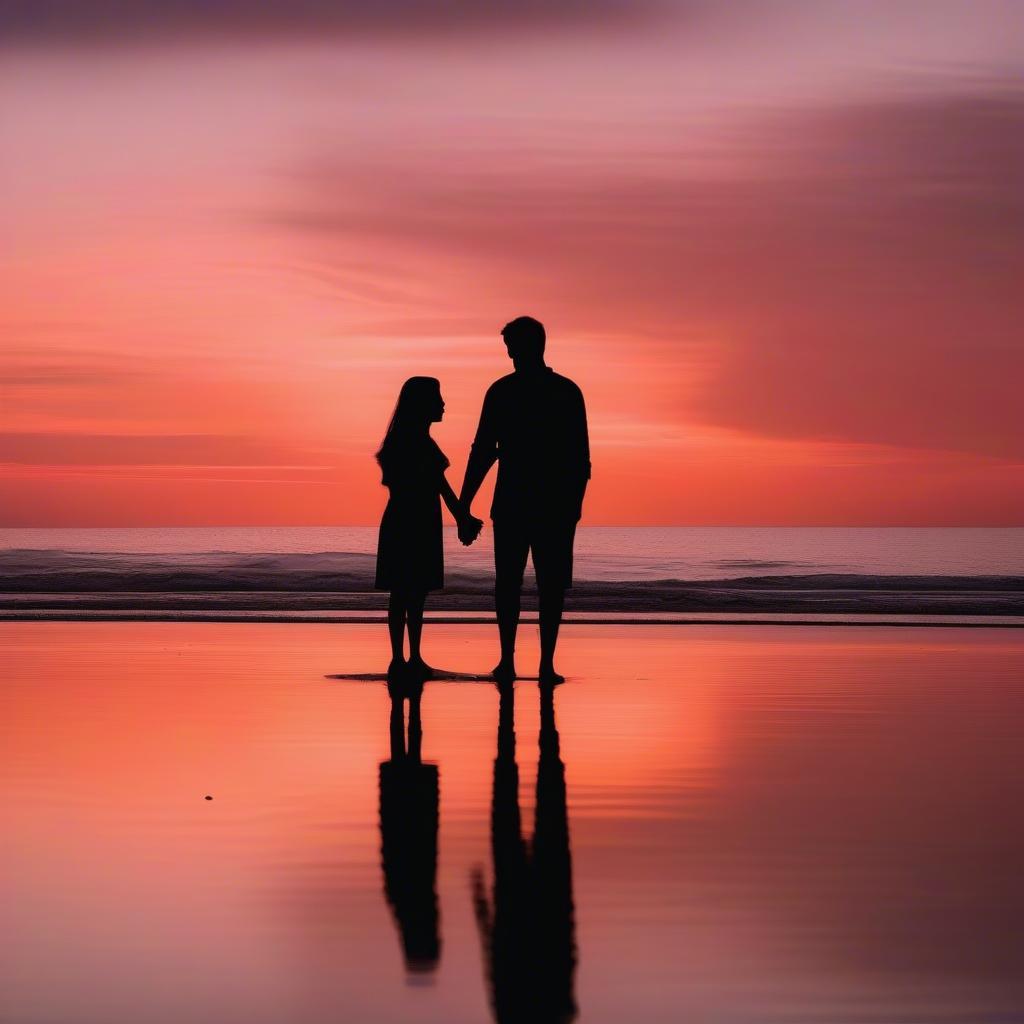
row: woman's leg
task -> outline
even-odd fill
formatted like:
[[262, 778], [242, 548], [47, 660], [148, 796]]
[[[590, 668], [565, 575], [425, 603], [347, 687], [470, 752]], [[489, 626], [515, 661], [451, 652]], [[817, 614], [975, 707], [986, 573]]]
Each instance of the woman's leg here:
[[407, 610], [410, 656], [410, 665], [421, 670], [429, 670], [422, 658], [420, 648], [426, 591], [407, 594]]
[[392, 657], [391, 663], [394, 668], [404, 663], [404, 638], [406, 611], [406, 602], [405, 597], [399, 590], [392, 590], [389, 597], [388, 614], [388, 625]]

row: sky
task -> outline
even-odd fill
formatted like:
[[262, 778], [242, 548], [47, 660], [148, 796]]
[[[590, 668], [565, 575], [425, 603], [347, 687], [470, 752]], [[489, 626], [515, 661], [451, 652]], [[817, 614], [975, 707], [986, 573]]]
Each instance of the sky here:
[[508, 319], [528, 312], [548, 326], [548, 362], [585, 390], [595, 468], [584, 517], [587, 524], [856, 525], [1021, 525], [1024, 521], [1024, 5], [1011, 0], [734, 0], [492, 0], [330, 0], [37, 0], [0, 6], [0, 527], [375, 523], [386, 499], [373, 458], [402, 380], [417, 373], [440, 377], [448, 414], [434, 430], [458, 487], [485, 388], [510, 369], [498, 331]]

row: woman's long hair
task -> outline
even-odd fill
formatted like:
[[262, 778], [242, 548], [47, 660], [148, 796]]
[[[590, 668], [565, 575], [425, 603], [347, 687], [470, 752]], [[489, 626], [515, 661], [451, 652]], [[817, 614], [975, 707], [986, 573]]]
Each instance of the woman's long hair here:
[[426, 433], [440, 397], [440, 383], [435, 377], [415, 376], [406, 380], [402, 387], [383, 440], [376, 456], [378, 464], [387, 472], [386, 463], [395, 455], [399, 454], [408, 442], [418, 435]]

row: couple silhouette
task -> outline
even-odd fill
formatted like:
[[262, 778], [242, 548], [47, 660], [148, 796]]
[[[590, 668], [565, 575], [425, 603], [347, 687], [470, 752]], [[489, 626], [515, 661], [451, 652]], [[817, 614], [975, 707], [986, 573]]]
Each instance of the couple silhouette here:
[[[472, 503], [493, 464], [499, 464], [491, 511], [495, 565], [495, 606], [499, 629], [500, 658], [492, 674], [499, 683], [516, 679], [515, 648], [526, 559], [532, 555], [538, 590], [541, 651], [538, 678], [547, 685], [564, 681], [553, 664], [566, 590], [572, 585], [573, 545], [591, 468], [585, 404], [578, 385], [545, 365], [545, 327], [526, 315], [510, 322], [500, 331], [515, 371], [497, 380], [486, 392], [460, 495], [456, 495], [446, 477], [449, 461], [430, 434], [430, 426], [443, 418], [445, 406], [437, 378], [419, 376], [408, 379], [402, 388], [377, 457], [390, 496], [380, 525], [375, 587], [390, 592], [388, 614], [391, 654], [389, 677], [401, 674], [427, 680], [434, 672], [421, 655], [423, 611], [427, 593], [444, 587], [441, 501], [447, 506], [457, 525], [460, 541], [468, 546], [478, 538], [484, 523], [472, 514]], [[410, 656], [405, 660], [405, 633]]]

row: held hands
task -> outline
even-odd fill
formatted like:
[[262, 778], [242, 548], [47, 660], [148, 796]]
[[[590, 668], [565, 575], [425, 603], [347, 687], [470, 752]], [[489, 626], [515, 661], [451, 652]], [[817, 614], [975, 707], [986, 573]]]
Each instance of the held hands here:
[[472, 515], [467, 509], [463, 513], [457, 523], [457, 530], [459, 539], [464, 546], [469, 546], [476, 541], [484, 525], [482, 520]]

